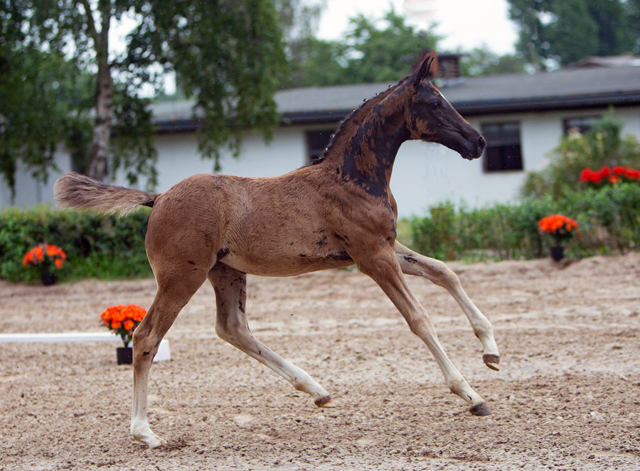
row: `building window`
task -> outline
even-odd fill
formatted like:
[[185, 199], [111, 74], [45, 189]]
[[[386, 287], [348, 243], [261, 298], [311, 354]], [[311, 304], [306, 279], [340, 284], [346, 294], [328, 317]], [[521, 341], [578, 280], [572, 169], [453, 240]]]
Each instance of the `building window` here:
[[495, 123], [482, 125], [482, 132], [487, 142], [487, 146], [484, 152], [483, 163], [485, 172], [490, 172], [514, 170], [523, 170], [523, 166], [520, 139], [520, 126], [518, 122], [510, 122], [506, 123]]
[[327, 129], [329, 130], [306, 131], [307, 153], [307, 164], [311, 163], [322, 155], [327, 147], [335, 130], [336, 129]]
[[589, 116], [587, 117], [579, 117], [567, 118], [563, 120], [563, 129], [564, 135], [568, 135], [572, 129], [576, 129], [582, 134], [590, 130], [593, 125], [596, 121], [600, 120], [600, 116]]

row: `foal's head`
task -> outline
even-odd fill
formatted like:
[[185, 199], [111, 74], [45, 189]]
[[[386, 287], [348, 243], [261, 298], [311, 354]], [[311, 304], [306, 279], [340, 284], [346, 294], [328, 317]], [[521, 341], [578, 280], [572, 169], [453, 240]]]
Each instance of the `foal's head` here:
[[405, 83], [405, 90], [408, 95], [407, 122], [411, 135], [411, 139], [417, 139], [425, 141], [439, 143], [457, 152], [465, 159], [472, 160], [480, 157], [486, 145], [486, 141], [453, 107], [434, 85], [428, 79], [433, 57], [427, 56], [420, 66], [407, 79]]

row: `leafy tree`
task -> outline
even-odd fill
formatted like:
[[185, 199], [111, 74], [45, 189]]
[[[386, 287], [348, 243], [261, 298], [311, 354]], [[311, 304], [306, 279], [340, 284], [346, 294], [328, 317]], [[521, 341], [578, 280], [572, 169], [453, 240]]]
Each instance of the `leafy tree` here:
[[511, 54], [499, 55], [491, 51], [484, 47], [480, 48], [476, 48], [466, 53], [460, 51], [456, 51], [463, 56], [460, 62], [461, 75], [466, 76], [495, 75], [526, 72], [525, 66], [526, 62], [522, 56], [518, 54]]
[[635, 46], [637, 52], [640, 28], [637, 26], [639, 13], [638, 0], [508, 0], [510, 17], [520, 27], [519, 40], [516, 48], [536, 67], [544, 68], [547, 59], [553, 59], [564, 65], [592, 55], [606, 56], [616, 55], [633, 51]]
[[548, 53], [551, 57], [558, 56], [563, 65], [577, 61], [584, 57], [596, 55], [599, 50], [599, 27], [587, 8], [585, 0], [563, 0], [554, 7], [554, 13], [558, 19], [548, 25]]
[[68, 62], [61, 54], [53, 52], [42, 52], [23, 29], [24, 15], [21, 6], [16, 2], [4, 0], [0, 2], [0, 172], [14, 193], [15, 187], [15, 174], [20, 165], [31, 172], [34, 178], [46, 183], [47, 175], [46, 169], [54, 165], [54, 154], [59, 144], [72, 127], [78, 130], [86, 127], [86, 117], [73, 108], [79, 104], [83, 87], [79, 71], [75, 64]]
[[[75, 76], [82, 77], [95, 89], [92, 104], [94, 119], [90, 144], [86, 143], [87, 131], [79, 122], [68, 122], [70, 114], [60, 103], [48, 108], [51, 120], [66, 128], [78, 162], [85, 165], [87, 174], [102, 181], [106, 178], [108, 157], [112, 157], [112, 173], [119, 168], [127, 169], [130, 180], [135, 181], [139, 174], [147, 174], [154, 183], [155, 150], [153, 144], [154, 128], [149, 107], [151, 99], [144, 97], [143, 86], [161, 90], [164, 73], [176, 72], [184, 95], [195, 100], [194, 115], [204, 123], [199, 133], [199, 149], [205, 157], [215, 158], [217, 168], [221, 148], [226, 145], [237, 154], [244, 128], [260, 128], [267, 138], [277, 119], [276, 106], [272, 96], [284, 73], [286, 63], [276, 9], [272, 0], [238, 0], [231, 2], [220, 0], [167, 2], [152, 0], [1, 0], [2, 37], [0, 55], [9, 59], [1, 64], [11, 72], [6, 77], [20, 77], [20, 65], [27, 67], [31, 76], [46, 77], [47, 69], [39, 60], [23, 62], [20, 56], [29, 53], [56, 58], [74, 69]], [[0, 157], [5, 176], [15, 170], [17, 160], [24, 160], [44, 174], [50, 166], [50, 157], [37, 159], [24, 150], [33, 147], [30, 135], [26, 140], [9, 140], [3, 136], [5, 142]], [[126, 38], [126, 50], [115, 55], [109, 42], [109, 30], [125, 17], [135, 20], [135, 25]], [[29, 93], [18, 80], [6, 80], [3, 73], [0, 94]], [[14, 114], [9, 117], [4, 101], [0, 113], [4, 129], [8, 129], [23, 118]], [[69, 99], [77, 111], [82, 109], [83, 98]], [[14, 36], [9, 44], [4, 35], [10, 28]], [[45, 102], [28, 104], [45, 107]], [[30, 120], [33, 129], [37, 122]], [[55, 139], [46, 142], [51, 146]]]
[[597, 53], [598, 56], [605, 56], [631, 52], [633, 49], [636, 38], [640, 39], [637, 33], [634, 34], [632, 24], [632, 7], [628, 2], [624, 2], [617, 0], [585, 0], [586, 5], [590, 15], [598, 26], [598, 31], [599, 47]]
[[406, 24], [404, 17], [397, 14], [392, 8], [381, 20], [373, 20], [361, 15], [350, 20], [351, 28], [343, 41], [327, 41], [309, 37], [301, 47], [298, 55], [292, 61], [292, 78], [288, 86], [320, 86], [357, 83], [368, 83], [398, 80], [407, 74], [417, 55], [426, 48], [435, 49], [439, 38], [430, 31], [418, 31], [413, 26]]
[[291, 49], [295, 47], [295, 43], [309, 37], [313, 36], [317, 30], [321, 14], [326, 5], [326, 0], [316, 0], [310, 3], [309, 0], [275, 0], [277, 12], [288, 52], [292, 53]]
[[629, 166], [636, 169], [640, 169], [640, 142], [632, 135], [622, 136], [622, 122], [615, 118], [612, 109], [599, 120], [586, 133], [573, 132], [563, 137], [559, 145], [551, 152], [549, 165], [544, 170], [528, 172], [521, 191], [522, 197], [538, 197], [549, 195], [555, 198], [561, 197], [566, 189], [577, 188], [581, 171], [587, 167], [597, 171], [604, 166]]

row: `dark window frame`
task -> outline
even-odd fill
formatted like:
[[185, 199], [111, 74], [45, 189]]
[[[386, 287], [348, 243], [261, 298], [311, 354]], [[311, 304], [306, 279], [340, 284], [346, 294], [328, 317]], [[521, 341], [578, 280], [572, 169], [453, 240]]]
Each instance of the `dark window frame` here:
[[492, 122], [481, 124], [482, 133], [488, 143], [483, 154], [483, 169], [485, 173], [524, 171], [524, 161], [522, 153], [521, 138], [521, 127], [519, 121], [506, 121], [502, 122]]

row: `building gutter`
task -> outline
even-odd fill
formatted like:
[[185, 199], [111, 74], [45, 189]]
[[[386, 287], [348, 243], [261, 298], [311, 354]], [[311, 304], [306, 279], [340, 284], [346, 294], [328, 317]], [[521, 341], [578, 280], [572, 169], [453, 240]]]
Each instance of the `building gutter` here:
[[[640, 91], [636, 92], [621, 92], [574, 96], [538, 97], [530, 99], [496, 100], [452, 101], [452, 105], [464, 116], [472, 116], [494, 114], [501, 114], [569, 110], [576, 110], [594, 108], [640, 106]], [[347, 110], [283, 113], [280, 119], [281, 125], [304, 124], [318, 124], [335, 123], [345, 118], [352, 110]]]
[[[539, 97], [529, 99], [497, 100], [452, 101], [452, 105], [465, 117], [494, 114], [508, 114], [530, 112], [539, 112], [569, 110], [577, 110], [593, 108], [640, 106], [640, 91], [632, 92], [619, 92], [587, 95]], [[342, 110], [324, 110], [304, 112], [285, 112], [280, 115], [279, 122], [281, 126], [294, 125], [334, 124], [344, 119], [353, 110], [349, 109]], [[204, 124], [201, 120], [183, 119], [185, 120], [161, 121], [156, 122], [158, 134], [183, 133], [193, 133]]]
[[457, 102], [451, 103], [459, 112], [465, 116], [530, 112], [554, 111], [567, 110], [575, 110], [613, 106], [617, 107], [640, 106], [640, 92], [618, 92], [580, 96], [538, 97], [530, 99]]

